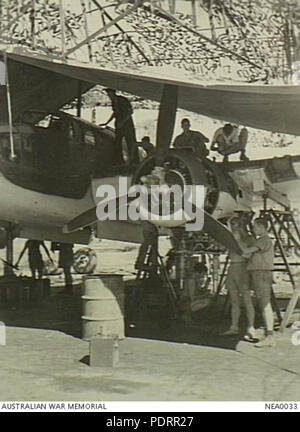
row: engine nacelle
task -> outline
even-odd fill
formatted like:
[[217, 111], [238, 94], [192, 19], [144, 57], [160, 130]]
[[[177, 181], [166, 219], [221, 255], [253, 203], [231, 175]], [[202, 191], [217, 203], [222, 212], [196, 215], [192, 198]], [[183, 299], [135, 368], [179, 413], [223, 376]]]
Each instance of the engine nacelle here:
[[[166, 158], [165, 165], [165, 181], [168, 186], [179, 185], [183, 190], [185, 186], [194, 185], [200, 185], [205, 187], [205, 191], [204, 210], [215, 218], [218, 219], [229, 217], [236, 208], [236, 198], [238, 190], [235, 184], [229, 175], [214, 162], [207, 159], [200, 159], [192, 151], [182, 150], [170, 150]], [[185, 224], [191, 220], [185, 216], [182, 220], [174, 219], [174, 213], [170, 213], [170, 217], [160, 215], [156, 220], [152, 218], [152, 214], [148, 211], [148, 215], [142, 215], [154, 224], [171, 228]], [[133, 184], [137, 184], [141, 183], [141, 178], [150, 174], [153, 170], [155, 166], [155, 157], [153, 156], [146, 159], [141, 165], [136, 172], [133, 180]], [[196, 201], [194, 196], [192, 196], [192, 204], [196, 206]]]

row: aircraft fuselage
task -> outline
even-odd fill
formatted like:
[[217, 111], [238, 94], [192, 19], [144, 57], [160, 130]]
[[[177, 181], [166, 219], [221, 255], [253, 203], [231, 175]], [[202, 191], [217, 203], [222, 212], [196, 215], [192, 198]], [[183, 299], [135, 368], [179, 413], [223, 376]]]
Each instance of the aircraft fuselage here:
[[[111, 184], [117, 188], [120, 175], [128, 177], [130, 186], [132, 178], [113, 163], [117, 152], [114, 146], [114, 134], [112, 130], [104, 130], [92, 124], [64, 113], [59, 113], [52, 116], [48, 125], [37, 125], [25, 124], [15, 125], [13, 130], [15, 158], [10, 159], [9, 125], [0, 125], [0, 186], [1, 196], [0, 221], [13, 223], [20, 228], [20, 236], [25, 237], [57, 241], [88, 242], [89, 230], [83, 230], [70, 234], [62, 234], [62, 227], [74, 218], [97, 205], [96, 190], [100, 184]], [[210, 160], [198, 158], [191, 150], [173, 150], [169, 151], [166, 161], [168, 165], [167, 180], [168, 184], [193, 184], [204, 185], [206, 189], [205, 211], [217, 220], [227, 218], [236, 210], [249, 211], [262, 200], [267, 185], [271, 185], [283, 198], [286, 194], [292, 202], [300, 202], [300, 156], [278, 158], [245, 162], [217, 163]], [[149, 174], [155, 165], [155, 157], [151, 157], [143, 161], [136, 172], [132, 182], [137, 183], [144, 174]]]

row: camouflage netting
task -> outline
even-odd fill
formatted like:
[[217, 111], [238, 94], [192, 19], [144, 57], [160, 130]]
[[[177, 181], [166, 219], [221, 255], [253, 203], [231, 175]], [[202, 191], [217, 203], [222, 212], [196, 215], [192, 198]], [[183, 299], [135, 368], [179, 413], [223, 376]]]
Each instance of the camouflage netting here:
[[[100, 66], [113, 65], [119, 68], [125, 66], [133, 68], [151, 66], [162, 68], [171, 66], [177, 69], [196, 74], [204, 81], [215, 80], [224, 81], [272, 83], [285, 83], [290, 82], [294, 64], [300, 59], [300, 2], [279, 0], [202, 0], [201, 9], [198, 2], [198, 18], [196, 23], [191, 13], [191, 1], [179, 1], [182, 7], [176, 7], [175, 20], [162, 11], [168, 11], [168, 0], [157, 2], [150, 2], [127, 16], [76, 51], [70, 56], [95, 62]], [[33, 48], [38, 51], [61, 55], [62, 39], [60, 13], [58, 0], [0, 0], [1, 26], [1, 36], [2, 40]], [[133, 1], [124, 2], [101, 0], [79, 0], [75, 2], [64, 0], [65, 8], [65, 29], [66, 51], [134, 5]], [[92, 107], [97, 104], [106, 105], [108, 101], [99, 88], [95, 87], [83, 97], [84, 106]], [[135, 107], [156, 108], [157, 104], [131, 96]], [[279, 146], [286, 146], [291, 142], [280, 135], [265, 139], [266, 147], [275, 138]], [[12, 19], [14, 24], [8, 25]]]
[[[235, 80], [247, 82], [271, 82], [275, 80], [287, 81], [291, 77], [292, 63], [299, 58], [299, 45], [300, 11], [299, 2], [275, 0], [202, 0], [202, 8], [198, 10], [198, 24], [193, 21], [190, 2], [186, 2], [186, 13], [179, 12], [174, 15], [183, 25], [174, 22], [159, 9], [154, 8], [155, 4], [160, 5], [166, 9], [166, 1], [147, 3], [100, 35], [75, 54], [85, 55], [102, 66], [111, 63], [133, 66], [138, 65], [150, 65], [155, 66], [170, 65], [196, 73], [205, 80], [218, 79]], [[2, 38], [22, 44], [31, 46], [34, 42], [35, 48], [50, 52], [59, 53], [61, 49], [61, 30], [59, 6], [56, 0], [14, 1], [2, 0], [2, 30], [12, 18], [22, 14], [9, 28], [2, 32]], [[71, 48], [103, 25], [133, 6], [134, 1], [120, 4], [106, 1], [79, 0], [76, 9], [70, 1], [65, 13], [65, 29], [67, 50]], [[215, 43], [212, 43], [194, 33], [198, 32]], [[31, 7], [35, 3], [35, 10]], [[225, 52], [223, 48], [232, 52]]]

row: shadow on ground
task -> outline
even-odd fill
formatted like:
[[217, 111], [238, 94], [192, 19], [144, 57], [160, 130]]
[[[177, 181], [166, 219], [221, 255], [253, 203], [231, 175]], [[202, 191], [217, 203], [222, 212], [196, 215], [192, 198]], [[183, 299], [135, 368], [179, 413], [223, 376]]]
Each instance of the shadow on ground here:
[[[211, 305], [197, 312], [191, 313], [188, 321], [176, 318], [167, 292], [157, 285], [151, 285], [149, 289], [136, 291], [136, 282], [128, 280], [125, 284], [125, 302], [123, 315], [125, 316], [125, 333], [127, 337], [148, 339], [190, 344], [234, 350], [245, 333], [246, 325], [242, 315], [240, 335], [236, 337], [221, 336], [222, 332], [226, 331], [230, 325], [230, 314], [223, 295], [218, 296], [217, 301], [211, 303]], [[8, 326], [58, 330], [77, 338], [82, 338], [82, 285], [77, 283], [73, 288], [73, 295], [64, 295], [56, 289], [51, 288], [51, 294], [34, 302], [25, 298], [17, 304], [10, 302], [0, 302], [0, 319]], [[259, 320], [260, 315], [258, 312], [256, 327], [260, 327], [263, 323]], [[280, 300], [280, 307], [285, 306], [287, 301]]]
[[[241, 326], [241, 334], [237, 337], [224, 337], [219, 334], [228, 329], [230, 324], [230, 319], [228, 311], [225, 315], [224, 296], [219, 296], [218, 301], [212, 306], [192, 314], [189, 322], [185, 322], [181, 319], [175, 318], [171, 305], [165, 300], [155, 304], [145, 297], [145, 301], [136, 303], [133, 311], [131, 306], [132, 298], [125, 289], [125, 328], [127, 337], [149, 339], [206, 346], [234, 350], [245, 331], [245, 322]], [[26, 301], [16, 306], [9, 303], [0, 303], [0, 319], [8, 326], [57, 330], [77, 338], [82, 338], [82, 322], [81, 318], [82, 312], [81, 286], [74, 287], [74, 296], [53, 294], [34, 303]]]
[[34, 301], [30, 301], [24, 297], [17, 304], [13, 301], [2, 301], [0, 304], [0, 320], [4, 322], [7, 326], [58, 330], [81, 339], [81, 317], [82, 313], [81, 296], [81, 290], [80, 285], [74, 287], [74, 296], [60, 294], [60, 292], [48, 296], [43, 298], [39, 298]]

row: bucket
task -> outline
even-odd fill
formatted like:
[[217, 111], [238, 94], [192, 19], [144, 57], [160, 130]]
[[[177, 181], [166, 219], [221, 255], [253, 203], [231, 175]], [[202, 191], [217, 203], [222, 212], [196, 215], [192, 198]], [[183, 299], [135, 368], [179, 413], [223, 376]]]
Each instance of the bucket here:
[[95, 274], [83, 276], [83, 294], [82, 299], [83, 303], [82, 330], [82, 339], [87, 340], [100, 335], [103, 336], [118, 335], [119, 339], [124, 339], [124, 299], [123, 276], [112, 274]]

